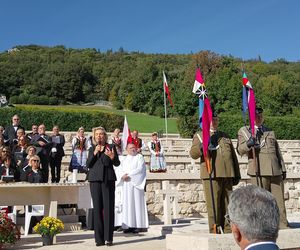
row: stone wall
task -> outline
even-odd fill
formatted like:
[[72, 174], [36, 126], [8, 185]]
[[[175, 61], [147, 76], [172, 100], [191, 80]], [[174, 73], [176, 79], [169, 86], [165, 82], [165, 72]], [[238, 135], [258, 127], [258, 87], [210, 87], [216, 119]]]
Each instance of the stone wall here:
[[[190, 163], [182, 161], [181, 163], [169, 165], [167, 173], [148, 173], [148, 179], [146, 189], [146, 196], [149, 214], [151, 219], [162, 219], [163, 213], [163, 206], [162, 202], [163, 198], [163, 194], [156, 194], [162, 187], [162, 181], [166, 180], [170, 180], [170, 184], [178, 193], [179, 213], [179, 217], [195, 217], [206, 216], [206, 209], [205, 198], [202, 183], [199, 177], [200, 175], [200, 166], [198, 162], [190, 159], [187, 152], [187, 157], [185, 158], [190, 160]], [[287, 169], [287, 178], [284, 183], [286, 209], [288, 214], [300, 212], [300, 141], [287, 141], [283, 140], [279, 142]], [[245, 185], [251, 181], [247, 175], [247, 157], [238, 157], [240, 165], [240, 169], [242, 178], [238, 186]], [[182, 140], [181, 142], [188, 150], [191, 144], [191, 140]], [[175, 143], [178, 145], [180, 140], [176, 139]], [[236, 139], [232, 141], [236, 146]]]
[[[179, 217], [197, 217], [206, 216], [206, 209], [205, 198], [203, 189], [202, 182], [199, 178], [183, 179], [179, 179], [174, 180], [170, 180], [170, 183], [173, 187], [178, 193], [179, 213]], [[160, 178], [154, 179], [148, 178], [146, 189], [146, 200], [150, 217], [153, 221], [157, 219], [161, 220], [163, 215], [163, 194], [156, 194], [156, 191], [162, 189], [162, 182], [166, 178]], [[288, 178], [285, 182], [284, 186], [285, 188], [285, 201], [287, 213], [290, 214], [297, 212], [298, 214], [300, 211], [300, 178], [295, 179]], [[251, 181], [248, 179], [242, 179], [240, 183], [235, 188], [239, 186], [245, 185]]]

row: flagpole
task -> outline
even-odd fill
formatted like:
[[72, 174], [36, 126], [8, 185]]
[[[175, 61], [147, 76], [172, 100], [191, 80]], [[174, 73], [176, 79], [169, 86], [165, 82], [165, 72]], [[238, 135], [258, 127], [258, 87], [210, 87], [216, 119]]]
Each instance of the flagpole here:
[[[212, 174], [213, 170], [210, 161], [210, 157], [208, 148], [208, 144], [210, 139], [210, 126], [212, 113], [209, 100], [206, 92], [206, 88], [199, 67], [197, 67], [194, 86], [192, 92], [198, 95], [199, 103], [199, 126], [202, 130], [202, 142], [202, 148], [203, 156], [206, 168], [209, 175], [210, 190], [213, 214], [214, 223], [213, 224], [213, 231], [215, 234], [222, 233], [221, 225], [217, 225], [216, 206], [214, 196], [214, 190], [212, 181]], [[202, 92], [206, 93], [205, 95], [200, 93]], [[203, 108], [201, 107], [203, 103]]]
[[[165, 117], [165, 123], [166, 139], [166, 148], [167, 146], [168, 138], [167, 123], [167, 112], [166, 97], [165, 88], [165, 84], [163, 80], [163, 91], [164, 101]], [[163, 76], [165, 76], [164, 71], [163, 72]]]

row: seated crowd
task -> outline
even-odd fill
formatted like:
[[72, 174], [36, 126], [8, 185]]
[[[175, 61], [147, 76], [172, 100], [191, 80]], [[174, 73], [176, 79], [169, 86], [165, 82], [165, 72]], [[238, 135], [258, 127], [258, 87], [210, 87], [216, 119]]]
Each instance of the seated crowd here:
[[65, 142], [64, 136], [60, 134], [58, 126], [53, 126], [52, 135], [48, 135], [45, 133], [46, 129], [44, 124], [37, 125], [33, 123], [31, 132], [25, 135], [25, 129], [21, 125], [19, 115], [14, 115], [12, 119], [12, 124], [0, 130], [0, 171], [1, 181], [5, 180], [9, 180], [9, 178], [3, 178], [3, 176], [10, 176], [15, 182], [22, 181], [33, 183], [47, 183], [49, 178], [49, 163], [51, 168], [51, 179], [52, 183], [60, 181], [60, 171], [62, 158], [64, 155], [64, 151], [63, 147]]

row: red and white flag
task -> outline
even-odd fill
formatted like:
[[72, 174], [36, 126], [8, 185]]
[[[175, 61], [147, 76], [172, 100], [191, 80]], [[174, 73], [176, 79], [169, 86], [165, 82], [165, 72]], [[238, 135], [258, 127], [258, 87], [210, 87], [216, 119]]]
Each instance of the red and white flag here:
[[246, 111], [248, 110], [250, 126], [252, 134], [253, 137], [255, 134], [255, 121], [256, 113], [255, 115], [256, 106], [256, 102], [255, 97], [254, 90], [250, 82], [247, 77], [246, 73], [243, 69], [243, 76], [242, 80], [243, 84], [243, 93], [242, 97], [243, 109], [244, 122], [246, 125]]
[[166, 95], [167, 93], [167, 97], [169, 101], [171, 106], [173, 107], [173, 103], [171, 98], [170, 93], [168, 86], [168, 85], [164, 71], [163, 72], [164, 89]]
[[124, 122], [124, 123], [122, 135], [122, 149], [123, 151], [126, 150], [127, 142], [130, 141], [131, 135], [130, 129], [129, 129], [126, 116], [125, 115]]

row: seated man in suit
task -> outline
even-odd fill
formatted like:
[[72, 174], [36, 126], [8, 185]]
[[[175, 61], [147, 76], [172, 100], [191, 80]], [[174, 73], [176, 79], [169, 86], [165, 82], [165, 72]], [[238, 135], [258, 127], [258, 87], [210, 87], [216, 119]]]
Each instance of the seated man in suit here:
[[228, 209], [228, 213], [225, 217], [231, 226], [233, 237], [242, 250], [276, 250], [280, 248], [276, 244], [276, 240], [278, 236], [279, 224], [279, 209], [276, 201], [273, 195], [269, 191], [253, 185], [249, 185], [237, 189], [231, 194]]

